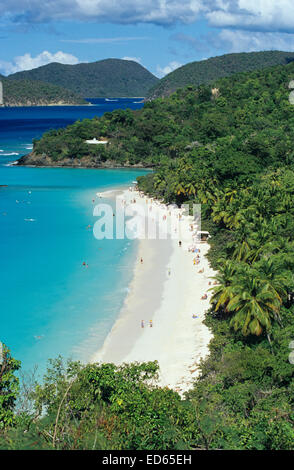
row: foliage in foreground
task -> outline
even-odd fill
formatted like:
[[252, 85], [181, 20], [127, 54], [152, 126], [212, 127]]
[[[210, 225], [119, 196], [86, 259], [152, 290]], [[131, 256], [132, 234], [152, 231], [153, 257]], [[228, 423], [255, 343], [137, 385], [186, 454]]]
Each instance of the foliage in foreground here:
[[[210, 317], [210, 325], [214, 331], [215, 336], [211, 346], [212, 354], [202, 365], [202, 376], [185, 400], [181, 400], [178, 394], [166, 388], [159, 388], [154, 385], [158, 363], [132, 364], [117, 367], [112, 364], [95, 364], [85, 366], [79, 363], [63, 362], [61, 358], [52, 361], [42, 384], [36, 384], [29, 391], [27, 396], [22, 392], [15, 410], [13, 423], [5, 422], [0, 431], [0, 449], [112, 450], [201, 449], [255, 449], [260, 450], [293, 449], [294, 436], [293, 425], [293, 366], [287, 362], [287, 340], [278, 331], [275, 337], [276, 350], [274, 355], [266, 343], [251, 345], [232, 338], [227, 325], [219, 320], [215, 323]], [[9, 414], [2, 401], [1, 416]]]

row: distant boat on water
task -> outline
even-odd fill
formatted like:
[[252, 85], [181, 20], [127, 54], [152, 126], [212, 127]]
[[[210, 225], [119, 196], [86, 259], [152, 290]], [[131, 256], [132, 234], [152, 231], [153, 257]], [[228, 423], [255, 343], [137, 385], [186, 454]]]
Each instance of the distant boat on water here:
[[105, 101], [115, 102], [119, 100], [117, 99], [111, 99], [105, 98]]

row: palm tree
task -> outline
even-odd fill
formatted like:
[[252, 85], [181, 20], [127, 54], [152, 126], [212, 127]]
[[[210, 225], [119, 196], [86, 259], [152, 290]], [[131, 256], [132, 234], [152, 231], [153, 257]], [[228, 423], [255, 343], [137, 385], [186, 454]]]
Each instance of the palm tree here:
[[160, 192], [164, 192], [164, 190], [166, 186], [166, 182], [164, 176], [161, 174], [157, 173], [154, 177], [154, 188], [159, 190]]
[[243, 241], [236, 244], [235, 242], [231, 242], [232, 245], [235, 245], [235, 249], [232, 256], [235, 261], [241, 262], [239, 261], [247, 262], [252, 255], [252, 247], [250, 239], [248, 240], [243, 240]]
[[231, 189], [226, 188], [225, 191], [225, 199], [227, 203], [231, 204], [234, 200], [238, 193], [237, 190]]
[[281, 300], [279, 295], [266, 283], [256, 277], [256, 271], [252, 269], [247, 268], [242, 275], [236, 277], [231, 289], [232, 296], [227, 306], [227, 311], [232, 312], [234, 315], [230, 323], [235, 331], [241, 331], [245, 337], [250, 334], [260, 336], [265, 330], [269, 342], [271, 342], [269, 333], [271, 326], [271, 320], [278, 318], [281, 305]]
[[232, 219], [232, 217], [234, 217], [230, 211], [229, 205], [227, 205], [224, 199], [225, 198], [218, 198], [218, 199], [214, 204], [212, 210], [212, 217], [213, 221], [220, 225], [227, 227], [229, 226]]
[[161, 184], [163, 180], [162, 175], [161, 176], [158, 172], [154, 177], [154, 187], [157, 188]]
[[236, 195], [236, 191], [228, 192], [221, 195], [217, 194], [217, 198], [212, 209], [212, 217], [215, 222], [219, 224], [222, 223], [230, 229], [237, 229], [241, 224], [244, 220], [243, 214], [243, 210], [240, 210], [239, 204], [237, 200], [235, 199]]
[[181, 182], [176, 182], [174, 186], [174, 189], [176, 193], [176, 195], [186, 195], [186, 192], [184, 184], [180, 181]]
[[267, 257], [274, 256], [281, 253], [282, 254], [287, 257], [288, 256], [293, 256], [294, 250], [294, 243], [285, 238], [278, 235], [276, 235], [274, 239], [265, 243], [261, 251], [261, 254]]
[[254, 265], [253, 268], [256, 269], [256, 275], [261, 281], [266, 284], [274, 291], [276, 295], [282, 303], [282, 299], [287, 299], [287, 287], [291, 282], [289, 274], [277, 260], [264, 258]]
[[185, 187], [186, 194], [190, 196], [190, 195], [194, 195], [195, 197], [196, 191], [194, 184], [191, 182], [190, 182], [186, 184]]
[[217, 285], [209, 290], [213, 291], [213, 294], [209, 302], [213, 305], [213, 309], [216, 313], [221, 308], [225, 310], [227, 305], [232, 297], [232, 290], [231, 286], [236, 272], [236, 265], [228, 260], [220, 260], [219, 262], [221, 266], [217, 275], [212, 278], [217, 282]]

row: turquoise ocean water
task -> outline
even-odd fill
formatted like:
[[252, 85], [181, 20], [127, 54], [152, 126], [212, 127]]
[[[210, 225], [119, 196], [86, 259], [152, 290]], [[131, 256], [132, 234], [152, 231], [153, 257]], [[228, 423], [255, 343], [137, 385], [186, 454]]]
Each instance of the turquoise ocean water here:
[[[128, 107], [136, 109], [142, 105], [131, 100], [122, 99], [109, 102], [99, 98], [95, 107], [0, 108], [0, 184], [9, 185], [0, 189], [0, 232], [1, 254], [0, 283], [0, 340], [9, 346], [15, 358], [22, 360], [23, 371], [31, 371], [36, 364], [41, 374], [45, 369], [47, 359], [61, 355], [87, 361], [102, 345], [116, 318], [126, 296], [136, 254], [136, 242], [128, 240], [96, 240], [87, 225], [93, 226], [97, 219], [93, 215], [95, 193], [111, 188], [127, 186], [144, 170], [95, 170], [79, 169], [29, 168], [5, 166], [30, 150], [32, 138], [40, 136], [47, 129], [64, 126], [78, 119], [100, 115], [109, 110]], [[83, 262], [88, 263], [88, 268], [83, 267]]]

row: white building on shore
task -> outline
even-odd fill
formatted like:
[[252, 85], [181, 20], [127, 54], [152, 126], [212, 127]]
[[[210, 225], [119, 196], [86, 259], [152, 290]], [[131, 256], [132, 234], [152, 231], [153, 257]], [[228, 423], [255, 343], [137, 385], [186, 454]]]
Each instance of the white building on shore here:
[[84, 141], [89, 144], [106, 144], [109, 142], [106, 140], [97, 140], [96, 138], [92, 138], [94, 139]]

